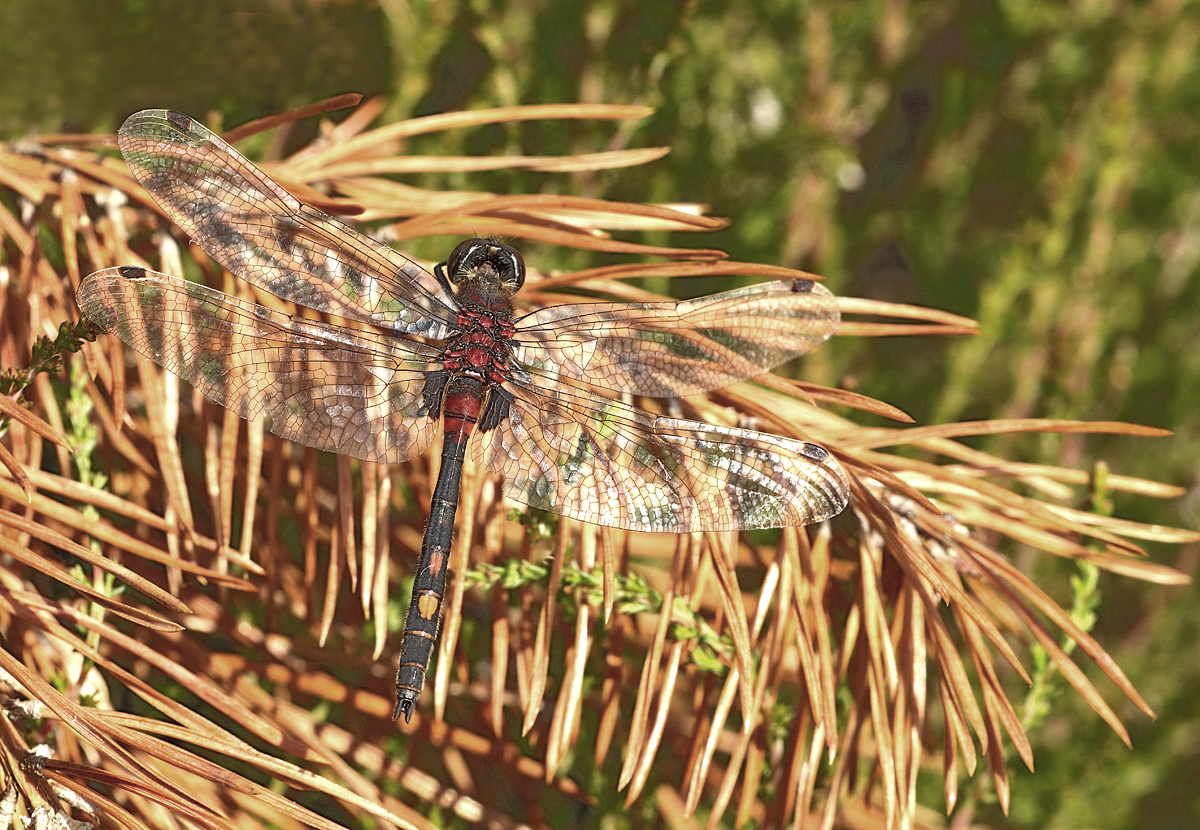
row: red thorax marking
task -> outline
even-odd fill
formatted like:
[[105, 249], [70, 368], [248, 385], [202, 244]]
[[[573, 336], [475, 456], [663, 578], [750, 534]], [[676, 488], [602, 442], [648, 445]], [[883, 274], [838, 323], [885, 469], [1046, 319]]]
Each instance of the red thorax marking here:
[[458, 315], [457, 322], [462, 330], [453, 337], [443, 354], [445, 371], [457, 374], [465, 370], [490, 384], [499, 384], [507, 377], [509, 352], [508, 341], [515, 333], [515, 326], [510, 319], [497, 319], [495, 311], [465, 308]]

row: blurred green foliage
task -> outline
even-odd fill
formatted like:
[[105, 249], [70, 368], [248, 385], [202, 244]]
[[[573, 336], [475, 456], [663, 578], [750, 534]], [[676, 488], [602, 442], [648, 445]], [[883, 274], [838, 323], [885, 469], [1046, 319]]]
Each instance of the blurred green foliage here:
[[[719, 234], [675, 243], [723, 247], [735, 258], [799, 266], [823, 275], [838, 293], [939, 307], [979, 319], [981, 334], [968, 340], [839, 340], [804, 361], [806, 375], [885, 398], [925, 423], [954, 419], [1039, 416], [1127, 420], [1176, 430], [1168, 440], [1066, 436], [997, 438], [985, 446], [1013, 458], [1086, 467], [1103, 457], [1116, 473], [1145, 476], [1191, 488], [1191, 496], [1174, 504], [1119, 498], [1115, 512], [1130, 519], [1195, 526], [1200, 429], [1200, 3], [1171, 0], [1142, 4], [1016, 0], [668, 2], [530, 0], [439, 3], [396, 0], [276, 3], [269, 0], [0, 0], [0, 138], [63, 129], [111, 129], [136, 108], [168, 106], [227, 125], [348, 90], [389, 96], [388, 118], [494, 105], [579, 101], [650, 104], [657, 114], [633, 127], [571, 122], [474, 131], [438, 138], [437, 152], [554, 152], [668, 144], [672, 155], [643, 170], [558, 176], [500, 173], [470, 178], [471, 185], [509, 192], [563, 191], [645, 201], [705, 203], [734, 223]], [[1037, 736], [1038, 773], [1016, 775], [1010, 827], [1170, 827], [1200, 826], [1200, 658], [1196, 588], [1171, 592], [1103, 576], [1098, 633], [1162, 717], [1154, 724], [1125, 707], [1136, 748], [1129, 752], [1074, 695], [1063, 695]], [[1066, 581], [1067, 563], [1023, 562], [1042, 580]], [[1190, 571], [1196, 551], [1153, 551]], [[530, 262], [554, 265], [561, 253], [534, 251]], [[1004, 824], [997, 809], [978, 818]]]

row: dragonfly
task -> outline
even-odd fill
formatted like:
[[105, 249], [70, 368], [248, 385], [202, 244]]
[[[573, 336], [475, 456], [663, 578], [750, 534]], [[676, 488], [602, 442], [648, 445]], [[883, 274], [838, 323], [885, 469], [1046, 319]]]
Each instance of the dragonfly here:
[[470, 443], [474, 462], [503, 476], [505, 493], [511, 500], [593, 524], [638, 531], [680, 533], [807, 525], [833, 517], [848, 504], [847, 474], [828, 450], [809, 441], [655, 414], [624, 402], [618, 396], [673, 398], [709, 392], [752, 377], [818, 346], [835, 332], [840, 319], [836, 297], [807, 278], [778, 280], [682, 302], [586, 303], [548, 306], [518, 316], [514, 299], [527, 274], [521, 253], [499, 239], [465, 239], [431, 272], [412, 259], [299, 200], [206, 127], [180, 112], [147, 109], [128, 118], [117, 133], [120, 151], [133, 174], [171, 220], [231, 273], [282, 299], [352, 323], [340, 325], [282, 313], [175, 276], [127, 265], [94, 272], [79, 286], [78, 306], [95, 324], [245, 418], [264, 416], [271, 432], [298, 443], [385, 465], [413, 458], [441, 437], [441, 459], [401, 644], [393, 718], [412, 718], [438, 635], [463, 464]]

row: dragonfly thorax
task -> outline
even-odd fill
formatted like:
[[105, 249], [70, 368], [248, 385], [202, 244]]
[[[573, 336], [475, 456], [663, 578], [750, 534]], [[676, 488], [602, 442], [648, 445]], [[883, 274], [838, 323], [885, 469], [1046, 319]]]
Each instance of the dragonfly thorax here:
[[[508, 375], [512, 350], [511, 339], [515, 331], [511, 316], [511, 306], [506, 302], [491, 306], [478, 303], [466, 305], [460, 312], [457, 319], [457, 329], [451, 333], [443, 353], [443, 367], [449, 375], [463, 375], [476, 377], [488, 386], [500, 384]], [[475, 293], [469, 290], [465, 294]]]

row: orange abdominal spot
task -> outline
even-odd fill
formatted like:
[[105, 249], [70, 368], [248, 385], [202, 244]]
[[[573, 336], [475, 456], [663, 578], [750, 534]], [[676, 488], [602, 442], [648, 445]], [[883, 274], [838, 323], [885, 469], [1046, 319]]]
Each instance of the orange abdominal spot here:
[[418, 612], [423, 619], [432, 619], [436, 614], [440, 605], [438, 598], [426, 595], [418, 598]]
[[435, 552], [431, 554], [429, 568], [429, 572], [432, 576], [438, 574], [442, 569], [444, 562], [444, 555], [440, 552]]

